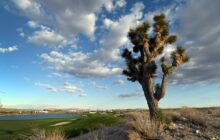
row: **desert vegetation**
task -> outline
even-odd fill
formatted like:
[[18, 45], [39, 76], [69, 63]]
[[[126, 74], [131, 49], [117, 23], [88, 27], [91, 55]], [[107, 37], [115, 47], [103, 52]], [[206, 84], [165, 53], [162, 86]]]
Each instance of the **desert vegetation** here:
[[128, 116], [126, 125], [128, 126], [128, 137], [133, 140], [138, 140], [136, 139], [143, 140], [147, 139], [164, 140], [188, 139], [199, 140], [218, 140], [220, 137], [220, 122], [220, 118], [212, 113], [209, 112], [217, 112], [218, 108], [210, 109], [203, 109], [187, 108], [186, 107], [179, 109], [167, 110], [163, 110], [164, 117], [166, 116], [165, 120], [168, 118], [172, 122], [158, 120], [153, 122], [147, 117], [146, 116], [147, 112], [139, 111], [129, 113]]
[[34, 129], [29, 135], [25, 135], [21, 137], [22, 139], [29, 140], [64, 140], [68, 139], [66, 138], [64, 133], [61, 131], [57, 129], [51, 130], [52, 131], [47, 131], [44, 129]]

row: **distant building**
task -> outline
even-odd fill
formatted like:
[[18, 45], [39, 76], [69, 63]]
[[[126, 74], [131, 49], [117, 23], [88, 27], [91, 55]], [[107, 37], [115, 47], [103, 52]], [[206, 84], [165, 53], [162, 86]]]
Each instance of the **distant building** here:
[[41, 113], [45, 114], [50, 113], [48, 111], [44, 110], [36, 110], [35, 113]]

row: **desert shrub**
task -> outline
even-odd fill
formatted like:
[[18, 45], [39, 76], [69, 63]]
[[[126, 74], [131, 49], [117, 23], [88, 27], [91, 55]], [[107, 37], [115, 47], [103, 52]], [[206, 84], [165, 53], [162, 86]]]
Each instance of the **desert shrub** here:
[[179, 111], [182, 117], [183, 116], [187, 116], [193, 113], [197, 112], [197, 110], [192, 108], [184, 107], [179, 110]]
[[44, 129], [35, 129], [31, 131], [33, 132], [32, 133], [21, 137], [23, 138], [21, 139], [30, 140], [65, 140], [66, 138], [65, 139], [65, 134], [61, 131], [57, 129], [51, 130], [52, 131], [47, 131]]
[[180, 118], [181, 116], [179, 112], [173, 111], [169, 111], [165, 112], [166, 116], [169, 116], [167, 117], [171, 119], [171, 121], [175, 122], [179, 120], [180, 120]]
[[140, 134], [135, 131], [133, 130], [128, 130], [128, 139], [131, 140], [142, 140], [141, 136], [139, 135]]
[[209, 108], [207, 112], [208, 114], [212, 114], [212, 112]]
[[220, 108], [216, 108], [212, 110], [212, 114], [216, 117], [220, 117]]
[[[134, 133], [132, 135], [134, 138], [135, 136], [138, 137], [137, 132], [141, 138], [146, 139], [159, 139], [162, 129], [163, 128], [161, 123], [157, 121], [151, 121], [147, 116], [147, 114], [140, 113], [136, 112], [137, 113], [129, 114], [128, 120], [126, 122], [127, 125], [129, 130], [133, 130], [130, 132]], [[133, 131], [135, 132], [132, 132]]]
[[206, 114], [203, 113], [198, 111], [198, 110], [190, 108], [184, 107], [185, 108], [181, 108], [180, 111], [181, 116], [185, 117], [186, 119], [195, 124], [201, 125], [203, 126], [207, 126], [208, 122], [208, 116], [207, 118]]

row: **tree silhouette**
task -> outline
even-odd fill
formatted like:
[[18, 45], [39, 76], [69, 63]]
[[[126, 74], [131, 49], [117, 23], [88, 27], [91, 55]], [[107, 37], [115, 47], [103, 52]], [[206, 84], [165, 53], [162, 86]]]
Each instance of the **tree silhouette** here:
[[[127, 79], [133, 82], [138, 81], [142, 87], [146, 99], [148, 104], [151, 119], [155, 118], [157, 114], [158, 110], [158, 102], [164, 97], [169, 75], [172, 74], [175, 69], [180, 65], [188, 61], [189, 57], [187, 56], [183, 47], [177, 46], [176, 50], [171, 54], [171, 58], [167, 58], [163, 56], [158, 64], [160, 64], [162, 71], [162, 78], [161, 83], [154, 84], [154, 79], [153, 79], [156, 75], [157, 66], [156, 62], [156, 58], [163, 53], [164, 48], [168, 44], [172, 44], [176, 41], [177, 37], [174, 35], [169, 35], [169, 26], [164, 14], [156, 15], [154, 17], [153, 34], [149, 35], [147, 32], [149, 28], [149, 23], [145, 22], [133, 29], [128, 32], [128, 36], [130, 40], [133, 45], [133, 52], [126, 48], [122, 53], [122, 57], [126, 60], [127, 68], [123, 70], [123, 74], [127, 76]], [[133, 56], [133, 53], [137, 53], [136, 57]]]

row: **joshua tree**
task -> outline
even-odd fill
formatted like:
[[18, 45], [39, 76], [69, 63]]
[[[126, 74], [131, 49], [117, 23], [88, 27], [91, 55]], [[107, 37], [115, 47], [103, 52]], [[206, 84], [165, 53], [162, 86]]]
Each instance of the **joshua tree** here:
[[131, 50], [125, 48], [121, 56], [126, 60], [127, 68], [123, 70], [123, 74], [127, 76], [127, 79], [133, 82], [137, 81], [142, 87], [146, 99], [148, 104], [151, 119], [155, 118], [157, 114], [158, 110], [158, 102], [164, 97], [169, 75], [172, 74], [175, 69], [180, 65], [188, 61], [189, 59], [185, 52], [185, 49], [180, 46], [177, 46], [176, 50], [171, 54], [171, 58], [167, 58], [163, 55], [158, 64], [160, 64], [162, 71], [162, 78], [161, 83], [154, 84], [154, 79], [152, 79], [156, 76], [157, 65], [156, 59], [159, 55], [159, 58], [163, 52], [164, 48], [168, 44], [172, 44], [176, 41], [177, 37], [174, 35], [169, 35], [169, 29], [168, 22], [165, 18], [164, 14], [154, 16], [154, 20], [153, 29], [154, 33], [148, 35], [147, 32], [149, 28], [149, 23], [145, 22], [133, 29], [128, 32], [128, 36], [130, 40], [133, 45], [133, 53], [137, 53], [134, 57]]

